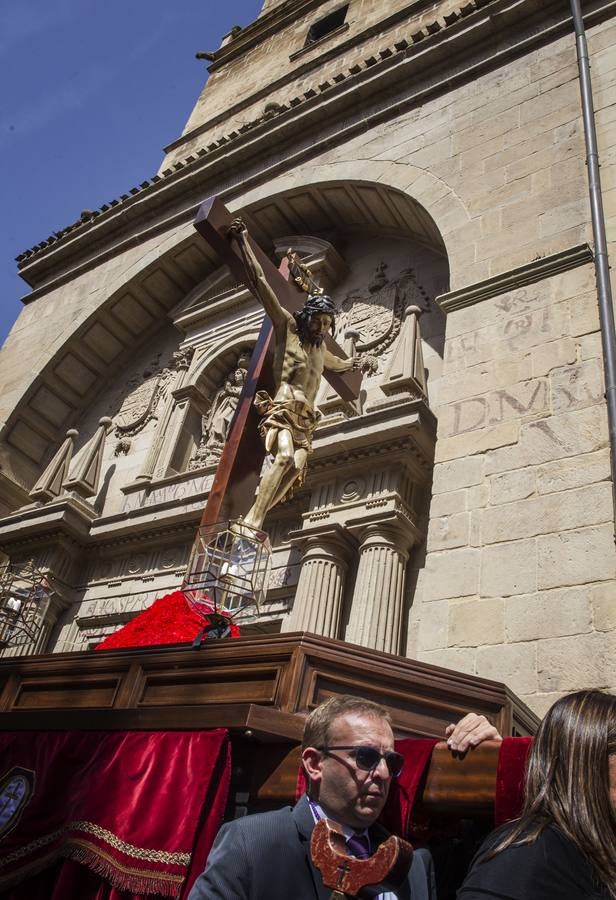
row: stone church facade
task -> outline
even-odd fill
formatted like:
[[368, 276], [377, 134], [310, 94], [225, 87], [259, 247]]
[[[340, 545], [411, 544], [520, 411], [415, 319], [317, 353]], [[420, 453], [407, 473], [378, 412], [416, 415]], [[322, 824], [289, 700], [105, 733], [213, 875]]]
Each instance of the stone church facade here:
[[[267, 0], [256, 22], [227, 36], [211, 60], [210, 77], [181, 136], [170, 145], [157, 175], [21, 255], [18, 267], [32, 290], [0, 356], [0, 544], [13, 564], [32, 562], [48, 572], [54, 591], [46, 625], [31, 652], [87, 649], [167, 591], [179, 586], [263, 316], [252, 294], [237, 284], [192, 226], [199, 203], [214, 193], [244, 218], [254, 239], [277, 261], [292, 246], [338, 303], [337, 339], [361, 357], [365, 383], [358, 403], [343, 402], [324, 382], [318, 402], [323, 414], [305, 487], [269, 517], [274, 562], [266, 602], [244, 632], [307, 630], [502, 681], [540, 713], [560, 694], [584, 685], [616, 689], [616, 561], [607, 423], [581, 106], [573, 31], [567, 3], [533, 0], [387, 0]], [[585, 7], [609, 240], [616, 234], [616, 2], [586, 2]]]

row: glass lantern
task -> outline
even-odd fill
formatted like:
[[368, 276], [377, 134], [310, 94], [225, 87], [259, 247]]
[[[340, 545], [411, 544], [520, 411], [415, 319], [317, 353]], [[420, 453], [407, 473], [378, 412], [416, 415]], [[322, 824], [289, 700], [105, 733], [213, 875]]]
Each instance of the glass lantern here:
[[0, 649], [13, 648], [22, 650], [29, 644], [34, 648], [45, 622], [50, 603], [51, 591], [47, 576], [31, 564], [9, 564], [0, 573]]
[[189, 603], [202, 615], [219, 614], [235, 620], [259, 612], [266, 593], [271, 565], [271, 547], [267, 533], [250, 527], [240, 520], [232, 520], [199, 529], [192, 551], [187, 572], [182, 588]]

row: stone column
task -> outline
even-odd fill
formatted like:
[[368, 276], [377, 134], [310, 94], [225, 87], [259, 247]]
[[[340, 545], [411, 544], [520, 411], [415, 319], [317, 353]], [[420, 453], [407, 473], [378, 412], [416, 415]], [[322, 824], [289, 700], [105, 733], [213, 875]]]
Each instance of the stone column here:
[[348, 561], [352, 548], [352, 541], [341, 526], [330, 527], [313, 534], [299, 536], [295, 540], [303, 546], [303, 556], [300, 574], [292, 611], [281, 627], [283, 631], [305, 631], [333, 638], [339, 637], [345, 581]]
[[359, 561], [356, 581], [350, 614], [345, 636], [346, 641], [397, 655], [400, 651], [406, 565], [408, 560], [408, 539], [400, 529], [390, 522], [367, 525], [360, 534]]

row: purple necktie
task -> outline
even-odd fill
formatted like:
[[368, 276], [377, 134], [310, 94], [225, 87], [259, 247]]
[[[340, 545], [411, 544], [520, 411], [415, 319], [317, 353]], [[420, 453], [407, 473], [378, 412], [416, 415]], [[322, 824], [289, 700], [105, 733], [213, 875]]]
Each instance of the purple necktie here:
[[357, 858], [362, 859], [370, 858], [370, 843], [367, 835], [353, 835], [346, 840], [346, 844], [350, 854]]

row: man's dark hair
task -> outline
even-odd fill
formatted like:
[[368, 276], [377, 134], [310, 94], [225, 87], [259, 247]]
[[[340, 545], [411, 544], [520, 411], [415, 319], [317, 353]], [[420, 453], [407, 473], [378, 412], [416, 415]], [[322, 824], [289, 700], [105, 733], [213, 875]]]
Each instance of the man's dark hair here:
[[325, 314], [332, 317], [331, 333], [334, 334], [334, 323], [336, 312], [337, 312], [333, 301], [328, 295], [322, 294], [311, 294], [307, 298], [301, 311], [294, 313], [294, 315], [301, 344], [310, 343], [311, 340], [308, 328], [310, 320], [314, 315], [321, 314]]

